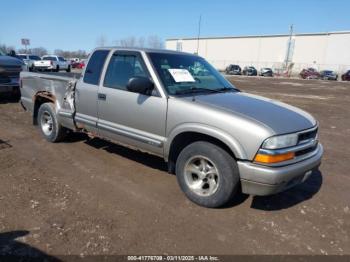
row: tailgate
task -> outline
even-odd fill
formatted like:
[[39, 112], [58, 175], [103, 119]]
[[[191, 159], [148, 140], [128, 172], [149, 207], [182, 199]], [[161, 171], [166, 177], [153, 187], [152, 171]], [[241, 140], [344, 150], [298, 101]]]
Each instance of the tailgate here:
[[47, 60], [39, 60], [41, 61], [36, 61], [34, 62], [34, 66], [39, 67], [47, 67], [51, 66], [51, 61]]

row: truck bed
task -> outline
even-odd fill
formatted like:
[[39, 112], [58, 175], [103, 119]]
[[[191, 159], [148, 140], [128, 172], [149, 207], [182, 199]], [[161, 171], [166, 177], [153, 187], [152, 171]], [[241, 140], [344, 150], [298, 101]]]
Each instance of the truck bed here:
[[75, 96], [75, 85], [81, 74], [71, 73], [53, 73], [43, 72], [39, 73], [35, 72], [29, 72], [25, 71], [20, 73], [21, 89], [20, 87], [21, 95], [21, 103], [26, 110], [32, 112], [34, 117], [36, 108], [35, 101], [37, 101], [37, 97], [47, 99], [55, 105], [56, 112], [64, 126], [73, 128], [73, 115], [75, 112], [74, 102]]

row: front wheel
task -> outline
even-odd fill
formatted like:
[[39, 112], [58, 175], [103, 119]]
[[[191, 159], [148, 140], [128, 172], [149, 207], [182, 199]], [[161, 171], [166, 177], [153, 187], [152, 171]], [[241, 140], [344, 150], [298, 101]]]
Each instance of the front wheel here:
[[222, 206], [228, 203], [237, 191], [239, 184], [239, 173], [236, 161], [234, 159], [230, 154], [220, 147], [211, 143], [203, 141], [199, 141], [189, 145], [181, 151], [176, 163], [176, 176], [180, 187], [187, 197], [196, 204], [206, 207], [215, 208]]
[[58, 122], [53, 103], [45, 103], [40, 106], [38, 113], [38, 121], [42, 135], [44, 136], [47, 141], [55, 143], [63, 140], [67, 134], [67, 129], [62, 126]]

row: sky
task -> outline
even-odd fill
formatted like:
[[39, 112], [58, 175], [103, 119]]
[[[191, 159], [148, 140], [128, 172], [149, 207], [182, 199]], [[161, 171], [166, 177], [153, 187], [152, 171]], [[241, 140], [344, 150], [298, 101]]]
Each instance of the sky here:
[[143, 0], [65, 0], [55, 1], [33, 0], [13, 0], [9, 1], [2, 1], [0, 5], [0, 43], [21, 48], [20, 38], [27, 38], [31, 40], [31, 47], [44, 47], [51, 51], [58, 49], [73, 51], [80, 49], [88, 51], [96, 47], [99, 38], [104, 37], [107, 45], [114, 45], [116, 40], [132, 36], [146, 38], [151, 35], [156, 35], [163, 40], [170, 38], [197, 37], [199, 16], [202, 15], [201, 37], [220, 36], [288, 34], [290, 24], [294, 24], [295, 33], [305, 33], [339, 31], [350, 30], [350, 0], [251, 0], [247, 1], [225, 0]]

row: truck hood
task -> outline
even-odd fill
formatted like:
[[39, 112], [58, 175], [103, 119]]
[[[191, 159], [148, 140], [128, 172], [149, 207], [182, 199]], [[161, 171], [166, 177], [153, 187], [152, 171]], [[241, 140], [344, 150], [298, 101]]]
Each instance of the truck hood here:
[[20, 60], [20, 59], [9, 56], [0, 56], [0, 66], [21, 66], [25, 64]]
[[[316, 125], [316, 120], [309, 114], [302, 110], [278, 101], [262, 97], [241, 92], [232, 93], [231, 91], [226, 93], [203, 95], [199, 95], [195, 97], [195, 103], [199, 103], [208, 107], [214, 107], [214, 108], [231, 112], [236, 115], [240, 115], [252, 119], [269, 128], [276, 134], [283, 134], [295, 132], [311, 128]], [[185, 98], [189, 100], [193, 98]]]

